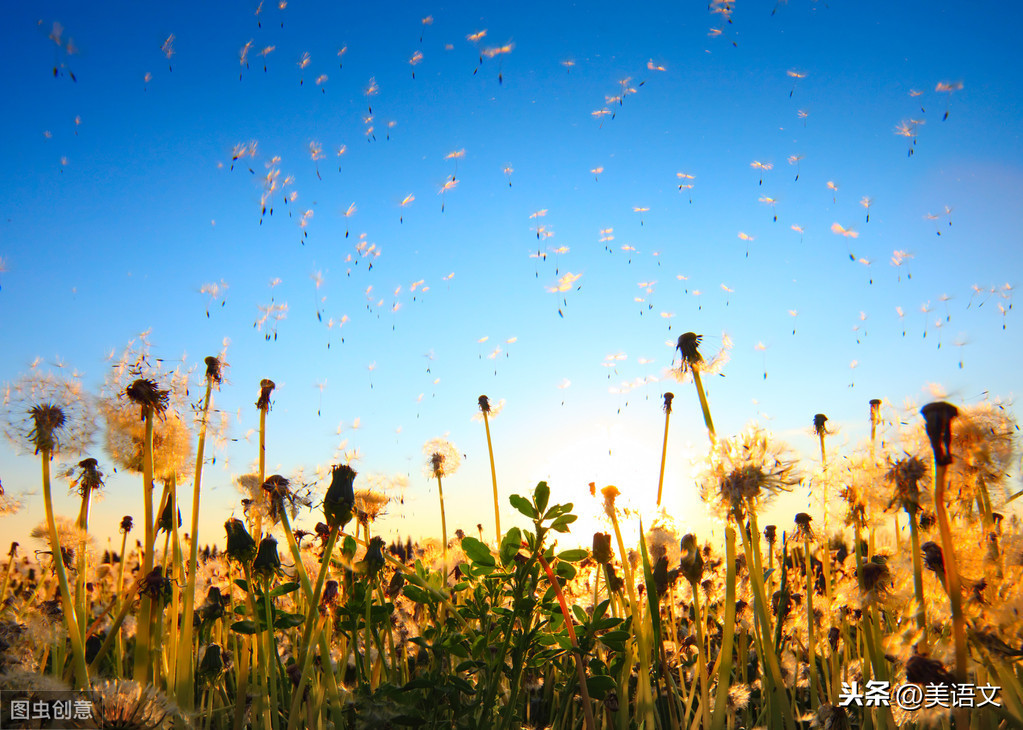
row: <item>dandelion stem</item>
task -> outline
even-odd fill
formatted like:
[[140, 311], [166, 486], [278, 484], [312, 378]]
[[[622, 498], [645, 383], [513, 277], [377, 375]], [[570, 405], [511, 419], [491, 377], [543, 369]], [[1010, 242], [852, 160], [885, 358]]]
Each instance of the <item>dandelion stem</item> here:
[[642, 606], [637, 600], [632, 571], [628, 561], [628, 555], [625, 550], [616, 511], [612, 508], [608, 512], [613, 525], [622, 561], [622, 566], [629, 597], [629, 611], [632, 618], [632, 630], [635, 636], [640, 656], [641, 672], [639, 678], [637, 690], [637, 714], [644, 715], [648, 727], [654, 727], [654, 714], [650, 687], [648, 679], [651, 675], [650, 670], [650, 655], [646, 646], [645, 628], [642, 623], [643, 612]]
[[566, 600], [557, 579], [542, 553], [537, 552], [538, 560], [545, 571], [558, 599], [567, 630], [573, 649], [573, 656], [575, 660], [587, 730], [595, 730], [593, 711], [586, 682], [586, 677], [582, 655], [580, 651], [573, 624]]
[[716, 443], [716, 434], [708, 403], [702, 383], [702, 379], [698, 368], [693, 366], [692, 371], [694, 381], [700, 402], [705, 423], [712, 443]]
[[[956, 676], [960, 683], [965, 683], [967, 679], [967, 651], [964, 616], [962, 610], [961, 586], [954, 546], [954, 542], [945, 502], [945, 493], [947, 478], [947, 465], [935, 463], [935, 510], [942, 542], [944, 568], [947, 588], [950, 599], [956, 657]], [[956, 726], [970, 729], [970, 714], [968, 710], [956, 713]]]
[[659, 476], [657, 499], [657, 507], [661, 507], [663, 485], [667, 451], [668, 441], [668, 434], [671, 411], [670, 405], [670, 401], [667, 401], [669, 405], [665, 409], [665, 422]]
[[721, 648], [719, 652], [717, 696], [713, 724], [711, 721], [709, 699], [709, 677], [706, 658], [705, 619], [699, 597], [700, 586], [698, 581], [690, 581], [693, 598], [693, 605], [697, 634], [698, 661], [701, 687], [700, 692], [700, 710], [702, 727], [718, 730], [722, 721], [718, 716], [726, 714], [727, 689], [731, 684], [732, 658], [732, 648], [734, 640], [736, 577], [735, 572], [735, 530], [729, 526], [726, 530], [726, 558], [725, 611]]
[[815, 635], [815, 620], [813, 606], [814, 580], [809, 531], [804, 531], [804, 561], [806, 577], [806, 608], [808, 628], [809, 673], [811, 710], [816, 711], [819, 704], [819, 691], [817, 677], [816, 644]]
[[[141, 576], [148, 576], [153, 569], [154, 561], [153, 553], [155, 540], [153, 506], [153, 477], [154, 465], [153, 456], [154, 406], [144, 405], [143, 410], [146, 425], [143, 458], [143, 481], [145, 541]], [[133, 670], [133, 679], [143, 685], [149, 684], [150, 660], [150, 630], [152, 611], [152, 599], [146, 594], [142, 594], [141, 607], [137, 624], [136, 641]]]
[[[206, 389], [201, 414], [193, 489], [192, 510], [190, 530], [191, 540], [187, 584], [184, 595], [183, 618], [178, 650], [176, 685], [177, 701], [184, 711], [189, 712], [194, 708], [194, 676], [195, 668], [192, 656], [193, 634], [193, 623], [190, 619], [194, 610], [194, 596], [198, 564], [200, 487], [209, 410], [214, 379], [207, 375]], [[173, 515], [172, 524], [176, 525]]]
[[447, 549], [448, 545], [445, 510], [441, 476], [437, 473], [436, 477], [438, 485], [440, 506], [442, 525], [442, 533], [443, 541], [442, 545], [444, 568], [446, 573], [447, 559]]
[[499, 507], [499, 502], [495, 463], [494, 458], [487, 410], [483, 410], [482, 413], [486, 431], [493, 488], [495, 518], [496, 536], [496, 544], [500, 546], [502, 537], [500, 524]]
[[80, 538], [77, 547], [77, 574], [75, 578], [75, 601], [76, 619], [82, 632], [83, 645], [86, 638], [84, 632], [88, 619], [86, 587], [85, 582], [88, 566], [86, 546], [88, 531], [89, 514], [92, 488], [84, 486], [81, 493], [82, 501], [77, 526], [80, 531]]
[[922, 575], [922, 560], [919, 534], [916, 515], [909, 512], [908, 516], [910, 529], [911, 547], [913, 562], [913, 569], [914, 593], [917, 601], [916, 620], [919, 629], [924, 632], [923, 636], [924, 648], [928, 642], [927, 630], [926, 605]]
[[787, 699], [776, 651], [771, 636], [770, 623], [767, 617], [768, 602], [765, 594], [761, 564], [755, 552], [754, 543], [748, 532], [759, 536], [755, 512], [750, 511], [748, 516], [750, 521], [750, 530], [742, 529], [742, 539], [747, 560], [748, 570], [754, 590], [754, 607], [760, 624], [762, 635], [761, 639], [764, 657], [768, 668], [767, 678], [778, 712], [782, 713], [783, 724], [786, 730], [795, 730], [795, 724], [790, 703]]
[[85, 659], [84, 641], [75, 616], [75, 608], [72, 601], [63, 559], [63, 553], [55, 521], [52, 502], [50, 471], [50, 463], [51, 454], [49, 449], [40, 449], [42, 465], [42, 477], [45, 508], [54, 566], [57, 574], [59, 591], [65, 624], [71, 642], [76, 685], [80, 689], [87, 689], [90, 683], [88, 670]]

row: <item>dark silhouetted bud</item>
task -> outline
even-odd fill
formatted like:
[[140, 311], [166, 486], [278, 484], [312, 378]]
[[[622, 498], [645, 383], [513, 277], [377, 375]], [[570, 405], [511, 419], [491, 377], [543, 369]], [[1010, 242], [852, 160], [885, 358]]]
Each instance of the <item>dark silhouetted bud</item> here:
[[266, 536], [260, 542], [256, 556], [252, 564], [252, 570], [255, 574], [267, 577], [278, 574], [281, 568], [281, 563], [278, 551], [277, 540], [271, 536]]
[[926, 432], [930, 440], [936, 465], [946, 466], [952, 463], [952, 457], [950, 453], [951, 431], [951, 422], [958, 414], [958, 409], [953, 405], [946, 402], [933, 402], [926, 405], [921, 409], [921, 413], [925, 420]]
[[352, 518], [355, 504], [354, 483], [356, 473], [349, 465], [334, 465], [332, 469], [332, 480], [325, 496], [323, 505], [326, 522], [329, 527], [335, 529], [342, 529]]
[[374, 578], [385, 565], [386, 561], [383, 550], [385, 544], [385, 540], [378, 536], [374, 536], [371, 540], [368, 546], [364, 559], [361, 563], [368, 577]]
[[670, 392], [665, 392], [663, 395], [663, 409], [666, 414], [670, 414], [672, 411], [672, 404], [674, 397], [674, 393]]
[[907, 681], [914, 684], [952, 687], [957, 684], [957, 680], [939, 661], [920, 655], [914, 655], [907, 660], [905, 669]]
[[769, 543], [768, 544], [773, 546], [776, 542], [777, 538], [777, 529], [776, 525], [766, 525], [764, 531], [765, 540]]
[[339, 595], [339, 583], [335, 580], [328, 580], [324, 585], [319, 608], [321, 614], [325, 614], [329, 608], [337, 603]]
[[595, 562], [602, 564], [607, 564], [611, 561], [613, 554], [611, 546], [611, 536], [607, 533], [598, 532], [593, 534], [592, 553], [592, 557]]
[[244, 564], [250, 563], [256, 555], [256, 543], [240, 520], [233, 518], [224, 523], [227, 536], [226, 552], [228, 557]]
[[680, 572], [693, 587], [701, 581], [705, 565], [703, 557], [698, 547], [695, 535], [691, 533], [687, 533], [681, 540], [680, 546], [683, 552], [680, 562]]
[[205, 685], [216, 681], [220, 676], [224, 669], [224, 664], [222, 650], [221, 646], [215, 643], [207, 646], [198, 669], [198, 677], [201, 683]]
[[827, 433], [825, 425], [829, 418], [823, 413], [814, 414], [813, 423], [814, 433], [819, 436]]

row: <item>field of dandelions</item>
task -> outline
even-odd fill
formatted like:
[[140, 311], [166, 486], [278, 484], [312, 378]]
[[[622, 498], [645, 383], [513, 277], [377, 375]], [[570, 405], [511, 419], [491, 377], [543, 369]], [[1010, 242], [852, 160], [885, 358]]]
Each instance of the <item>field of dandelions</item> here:
[[[211, 405], [222, 383], [221, 359], [209, 356], [193, 420], [183, 395], [188, 379], [159, 372], [142, 356], [121, 365], [101, 398], [93, 399], [73, 380], [33, 372], [5, 389], [6, 435], [40, 462], [43, 505], [20, 505], [46, 517], [34, 535], [48, 548], [35, 554], [13, 543], [0, 579], [0, 727], [217, 728], [648, 728], [735, 730], [742, 728], [1023, 728], [1023, 533], [1012, 508], [1017, 425], [1001, 405], [930, 403], [892, 439], [878, 438], [881, 400], [863, 403], [872, 438], [855, 453], [830, 453], [826, 414], [806, 415], [820, 441], [820, 457], [801, 465], [768, 433], [754, 427], [732, 438], [716, 434], [701, 376], [707, 369], [695, 333], [679, 337], [680, 378], [696, 387], [710, 444], [699, 489], [723, 527], [723, 541], [678, 532], [663, 509], [641, 528], [638, 544], [624, 542], [621, 524], [642, 519], [616, 505], [615, 485], [590, 485], [606, 514], [607, 531], [592, 535], [592, 549], [555, 550], [554, 539], [574, 526], [573, 504], [551, 504], [547, 483], [499, 504], [494, 472], [495, 542], [447, 530], [442, 483], [459, 465], [459, 453], [441, 439], [425, 445], [426, 470], [438, 484], [441, 542], [434, 547], [387, 543], [373, 532], [387, 495], [362, 487], [351, 465], [339, 464], [312, 494], [265, 470], [265, 422], [272, 417], [274, 382], [252, 383], [260, 423], [258, 473], [242, 478], [244, 519], [228, 518], [222, 535], [197, 534]], [[106, 452], [118, 468], [140, 474], [145, 513], [123, 517], [119, 551], [95, 552], [90, 535], [90, 503], [109, 468], [91, 455], [102, 422]], [[12, 718], [12, 697], [52, 703], [71, 693], [92, 703], [88, 721]], [[789, 524], [761, 524], [759, 514], [768, 498], [809, 485], [814, 513], [796, 513]], [[864, 699], [864, 687], [918, 687], [919, 708]], [[74, 519], [53, 514], [52, 492], [59, 477], [82, 497]], [[662, 483], [673, 394], [663, 395]], [[490, 446], [490, 400], [482, 395], [478, 404]], [[501, 531], [514, 512], [532, 524]], [[20, 508], [11, 494], [0, 494], [5, 512]], [[179, 502], [192, 522], [181, 524]]]

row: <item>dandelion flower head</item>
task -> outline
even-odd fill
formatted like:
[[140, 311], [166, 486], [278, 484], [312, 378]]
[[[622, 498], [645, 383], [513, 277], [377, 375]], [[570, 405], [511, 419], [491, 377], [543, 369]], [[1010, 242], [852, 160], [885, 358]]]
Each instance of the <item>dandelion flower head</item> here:
[[703, 481], [702, 490], [704, 500], [717, 507], [728, 516], [741, 521], [747, 512], [756, 511], [758, 504], [765, 499], [783, 491], [790, 491], [800, 480], [793, 461], [787, 457], [784, 448], [772, 440], [767, 432], [754, 425], [736, 438], [720, 440], [711, 456], [711, 466]]
[[3, 411], [4, 431], [9, 440], [21, 449], [29, 450], [36, 454], [44, 450], [52, 455], [68, 455], [82, 452], [91, 442], [95, 431], [90, 400], [77, 379], [68, 379], [49, 373], [31, 372], [3, 389]]
[[424, 474], [429, 478], [447, 477], [453, 475], [461, 465], [461, 456], [454, 444], [443, 438], [437, 438], [426, 442], [423, 447], [423, 451], [427, 458]]

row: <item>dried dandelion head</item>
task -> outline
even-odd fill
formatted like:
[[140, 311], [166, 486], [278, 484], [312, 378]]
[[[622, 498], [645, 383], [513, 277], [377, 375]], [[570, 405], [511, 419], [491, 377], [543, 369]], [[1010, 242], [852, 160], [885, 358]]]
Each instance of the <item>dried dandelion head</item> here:
[[808, 513], [799, 512], [795, 516], [795, 536], [799, 539], [806, 539], [811, 541], [815, 539], [815, 535], [811, 526], [812, 518]]
[[615, 485], [608, 485], [601, 489], [601, 493], [604, 499], [603, 507], [605, 512], [609, 518], [614, 519], [615, 517], [615, 502], [617, 498], [621, 493]]
[[813, 421], [813, 427], [815, 435], [822, 436], [828, 433], [825, 425], [829, 418], [823, 413], [814, 414]]
[[461, 464], [461, 457], [456, 447], [450, 442], [442, 438], [435, 438], [424, 444], [423, 451], [427, 458], [425, 472], [427, 478], [438, 478], [451, 476], [457, 471]]
[[104, 484], [103, 480], [104, 474], [98, 469], [98, 461], [94, 458], [89, 457], [78, 462], [77, 466], [70, 467], [65, 473], [70, 483], [71, 490], [77, 490], [80, 495], [84, 497], [101, 488]]
[[275, 523], [281, 519], [281, 515], [287, 510], [293, 518], [297, 516], [298, 510], [301, 506], [310, 506], [310, 500], [302, 494], [292, 489], [290, 480], [279, 474], [275, 474], [267, 478], [261, 486], [266, 498], [267, 512], [270, 519]]
[[921, 507], [921, 492], [919, 486], [920, 482], [927, 476], [928, 468], [925, 462], [914, 456], [907, 454], [907, 456], [892, 464], [886, 475], [887, 480], [894, 485], [894, 492], [888, 507], [896, 506], [904, 510], [911, 515], [916, 515]]
[[219, 357], [211, 356], [207, 356], [204, 361], [206, 366], [206, 377], [214, 387], [219, 387], [223, 380], [223, 371], [225, 364]]
[[93, 715], [98, 727], [111, 728], [120, 728], [126, 730], [160, 730], [171, 727], [174, 720], [180, 716], [175, 707], [167, 697], [153, 686], [144, 686], [134, 681], [118, 679], [104, 682], [94, 687], [92, 705]]
[[81, 452], [91, 443], [96, 428], [90, 403], [79, 382], [74, 379], [67, 379], [46, 373], [31, 373], [3, 389], [4, 433], [18, 448], [30, 450], [35, 454], [43, 452], [53, 455], [70, 455]]
[[484, 395], [480, 395], [478, 399], [479, 410], [483, 413], [489, 414], [491, 410], [491, 405], [488, 396]]
[[260, 383], [260, 394], [255, 404], [257, 408], [262, 411], [269, 411], [271, 407], [270, 397], [276, 386], [273, 380], [263, 378]]
[[680, 365], [682, 372], [688, 372], [699, 368], [703, 362], [703, 358], [698, 349], [704, 336], [695, 334], [694, 332], [688, 332], [681, 335], [678, 339], [676, 349], [679, 352], [681, 360]]
[[665, 392], [663, 395], [663, 409], [666, 414], [671, 414], [672, 410], [672, 404], [674, 397], [674, 393], [670, 392]]
[[892, 573], [885, 562], [867, 562], [858, 570], [862, 589], [864, 593], [864, 598], [867, 602], [874, 603], [880, 601], [886, 596], [892, 585]]
[[373, 489], [362, 489], [355, 492], [355, 503], [357, 512], [360, 522], [364, 523], [376, 521], [377, 517], [383, 514], [385, 508], [389, 501], [389, 497], [381, 492]]
[[1015, 456], [1018, 432], [1016, 422], [1001, 405], [986, 402], [960, 409], [950, 446], [957, 456], [950, 470], [951, 483], [959, 486], [966, 496], [972, 496], [983, 487], [988, 489], [1004, 484]]
[[852, 727], [848, 714], [844, 707], [825, 703], [818, 708], [811, 721], [810, 726], [811, 730], [848, 730]]
[[711, 457], [711, 467], [702, 484], [702, 492], [704, 500], [718, 507], [727, 518], [741, 524], [749, 511], [756, 511], [760, 502], [781, 492], [788, 491], [800, 481], [794, 462], [787, 458], [783, 448], [773, 442], [766, 432], [754, 426], [736, 438], [719, 441]]
[[166, 411], [169, 405], [169, 390], [160, 388], [155, 380], [148, 378], [136, 378], [125, 390], [125, 394], [131, 402], [140, 407], [141, 411], [141, 418], [145, 419], [147, 411], [151, 409], [154, 414], [161, 415]]

